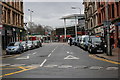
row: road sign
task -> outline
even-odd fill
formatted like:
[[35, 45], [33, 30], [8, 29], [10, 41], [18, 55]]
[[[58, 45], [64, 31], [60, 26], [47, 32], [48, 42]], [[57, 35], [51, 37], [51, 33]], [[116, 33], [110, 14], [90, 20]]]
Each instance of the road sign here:
[[80, 59], [71, 55], [69, 55], [63, 59]]

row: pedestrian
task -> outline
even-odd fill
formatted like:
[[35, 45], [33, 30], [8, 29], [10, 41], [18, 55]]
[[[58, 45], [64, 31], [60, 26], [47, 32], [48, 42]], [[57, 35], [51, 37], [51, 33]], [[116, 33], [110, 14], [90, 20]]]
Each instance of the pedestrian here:
[[72, 44], [72, 38], [70, 36], [69, 40], [70, 42], [70, 47]]

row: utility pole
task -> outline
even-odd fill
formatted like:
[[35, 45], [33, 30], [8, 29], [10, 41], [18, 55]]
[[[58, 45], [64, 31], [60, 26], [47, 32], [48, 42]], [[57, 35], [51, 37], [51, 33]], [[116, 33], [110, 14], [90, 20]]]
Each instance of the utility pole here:
[[109, 0], [107, 0], [106, 3], [106, 22], [107, 34], [107, 55], [112, 56], [112, 54], [110, 42], [110, 23], [108, 17], [108, 6], [109, 8], [108, 3]]

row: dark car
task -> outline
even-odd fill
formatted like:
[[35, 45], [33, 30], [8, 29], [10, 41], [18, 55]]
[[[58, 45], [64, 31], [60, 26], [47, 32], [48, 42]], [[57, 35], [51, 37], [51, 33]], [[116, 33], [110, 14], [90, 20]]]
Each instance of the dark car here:
[[25, 52], [26, 51], [28, 50], [27, 41], [22, 41], [21, 44], [23, 47]]
[[42, 44], [40, 40], [36, 40], [32, 42], [34, 43], [36, 48], [42, 47]]
[[17, 53], [22, 53], [23, 49], [23, 45], [22, 47], [21, 42], [13, 42], [9, 43], [6, 49], [6, 54]]
[[91, 53], [103, 53], [105, 48], [105, 46], [103, 42], [100, 37], [96, 37], [92, 36], [94, 37], [90, 37], [88, 43], [88, 51]]
[[33, 41], [27, 41], [27, 44], [28, 50], [34, 49], [35, 47], [35, 43], [34, 45]]

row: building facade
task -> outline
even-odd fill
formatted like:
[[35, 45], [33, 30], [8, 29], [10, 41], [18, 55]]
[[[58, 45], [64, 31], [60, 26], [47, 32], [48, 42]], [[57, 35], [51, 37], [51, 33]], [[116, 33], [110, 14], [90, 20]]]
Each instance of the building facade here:
[[1, 19], [2, 27], [3, 27], [2, 30], [2, 45], [3, 49], [5, 49], [7, 45], [11, 42], [17, 41], [24, 40], [25, 36], [25, 31], [23, 26], [24, 26], [23, 20], [24, 20], [23, 6], [23, 2], [18, 0], [16, 1], [18, 2], [14, 2], [14, 0], [10, 2], [4, 1], [0, 2], [0, 3], [2, 6], [2, 21]]
[[[105, 2], [84, 2], [85, 11], [84, 11], [86, 16], [85, 19], [87, 29], [88, 27], [89, 33], [91, 29], [91, 33], [95, 34], [93, 35], [98, 35], [103, 37], [106, 38], [107, 31], [105, 25], [104, 26], [106, 19], [106, 5], [107, 3]], [[108, 19], [110, 23], [110, 38], [113, 38], [114, 40], [114, 47], [117, 47], [118, 43], [119, 38], [120, 40], [120, 1], [118, 2], [108, 2], [108, 15]]]

